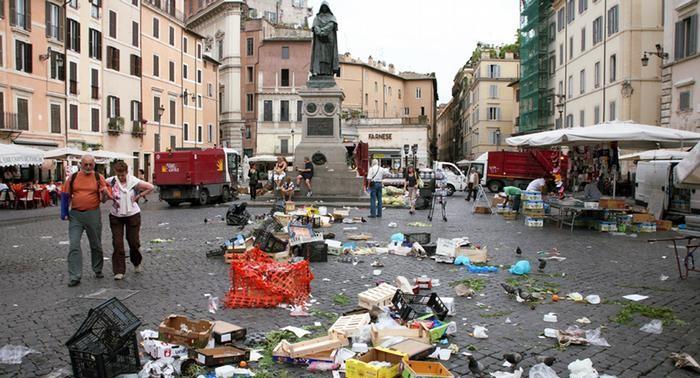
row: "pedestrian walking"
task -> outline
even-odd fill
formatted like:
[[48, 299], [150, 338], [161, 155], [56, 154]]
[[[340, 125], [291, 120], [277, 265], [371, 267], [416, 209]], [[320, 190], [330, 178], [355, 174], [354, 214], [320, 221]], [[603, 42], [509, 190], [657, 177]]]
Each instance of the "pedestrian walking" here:
[[300, 189], [301, 181], [303, 179], [307, 187], [308, 191], [306, 196], [309, 197], [313, 196], [311, 181], [313, 177], [314, 172], [314, 168], [313, 164], [308, 157], [304, 157], [304, 169], [297, 169], [301, 174], [297, 176], [296, 181], [297, 188]]
[[101, 244], [102, 228], [100, 209], [100, 204], [113, 196], [104, 178], [95, 171], [95, 160], [93, 156], [88, 154], [81, 158], [79, 171], [71, 175], [64, 187], [70, 197], [70, 210], [68, 214], [69, 226], [69, 252], [68, 256], [69, 288], [80, 284], [82, 273], [82, 257], [81, 242], [83, 231], [87, 234], [91, 252], [91, 266], [96, 278], [103, 278], [103, 253]]
[[410, 207], [409, 214], [414, 214], [415, 210], [416, 196], [418, 188], [418, 181], [419, 179], [414, 167], [410, 166], [406, 171], [406, 174], [404, 184], [404, 191], [408, 193], [408, 198]]
[[382, 181], [385, 175], [389, 175], [389, 170], [380, 166], [377, 159], [372, 159], [372, 165], [367, 174], [367, 185], [370, 196], [370, 213], [369, 218], [382, 217], [382, 209], [383, 205], [382, 198]]
[[126, 271], [124, 240], [125, 234], [129, 249], [129, 257], [137, 273], [142, 272], [142, 256], [140, 252], [140, 239], [141, 211], [138, 205], [139, 199], [144, 198], [154, 190], [153, 185], [128, 174], [128, 165], [122, 161], [117, 161], [113, 167], [116, 176], [108, 178], [107, 182], [111, 189], [113, 202], [109, 217], [113, 248], [112, 261], [112, 267], [115, 281], [123, 279]]
[[248, 172], [249, 188], [249, 189], [251, 200], [255, 200], [257, 196], [257, 189], [259, 177], [258, 174], [257, 167], [256, 163], [252, 163]]
[[474, 167], [472, 167], [469, 174], [467, 192], [467, 196], [466, 201], [470, 201], [472, 198], [476, 201], [477, 195], [478, 187], [480, 180], [479, 174]]

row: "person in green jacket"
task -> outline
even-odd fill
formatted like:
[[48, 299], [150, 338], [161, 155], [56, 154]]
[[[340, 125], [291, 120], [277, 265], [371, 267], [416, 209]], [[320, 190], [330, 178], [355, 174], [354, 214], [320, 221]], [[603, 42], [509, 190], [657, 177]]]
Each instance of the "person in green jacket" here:
[[522, 190], [520, 188], [513, 186], [504, 187], [503, 191], [506, 197], [506, 202], [505, 200], [504, 207], [511, 201], [513, 202], [512, 209], [518, 211], [520, 206]]

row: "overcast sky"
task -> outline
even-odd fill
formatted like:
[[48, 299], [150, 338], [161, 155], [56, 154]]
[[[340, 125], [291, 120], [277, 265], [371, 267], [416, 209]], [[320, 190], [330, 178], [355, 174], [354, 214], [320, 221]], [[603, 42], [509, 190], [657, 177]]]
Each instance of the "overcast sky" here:
[[[366, 61], [368, 56], [393, 64], [401, 71], [413, 71], [421, 73], [435, 72], [438, 80], [439, 103], [447, 102], [451, 97], [452, 80], [458, 69], [466, 62], [478, 41], [495, 44], [510, 43], [514, 41], [519, 21], [519, 0], [328, 0], [331, 10], [338, 21], [339, 54], [347, 52]], [[316, 14], [322, 0], [309, 0]]]

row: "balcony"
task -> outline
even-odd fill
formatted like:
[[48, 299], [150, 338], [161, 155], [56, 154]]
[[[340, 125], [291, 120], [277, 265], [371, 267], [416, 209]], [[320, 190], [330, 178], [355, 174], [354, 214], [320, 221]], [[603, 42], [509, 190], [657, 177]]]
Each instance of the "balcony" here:
[[114, 118], [110, 118], [109, 121], [107, 130], [108, 134], [113, 135], [118, 135], [122, 133], [123, 132], [124, 120], [122, 117], [116, 117]]
[[135, 120], [136, 121], [132, 121], [132, 128], [131, 133], [132, 137], [143, 137], [145, 133], [143, 124], [141, 121]]
[[17, 113], [0, 112], [0, 130], [9, 131], [14, 131], [23, 130], [19, 126], [19, 118]]
[[424, 115], [420, 115], [422, 116], [414, 117], [405, 117], [401, 118], [402, 124], [405, 125], [424, 125], [428, 124], [428, 117]]

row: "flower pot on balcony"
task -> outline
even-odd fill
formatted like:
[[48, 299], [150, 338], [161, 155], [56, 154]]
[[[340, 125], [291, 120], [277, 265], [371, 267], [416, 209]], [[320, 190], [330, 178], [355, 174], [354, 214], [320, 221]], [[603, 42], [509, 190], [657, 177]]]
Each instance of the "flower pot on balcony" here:
[[117, 118], [112, 118], [109, 120], [108, 127], [108, 133], [112, 135], [117, 135], [122, 133], [123, 131], [124, 119], [121, 117], [115, 117]]

